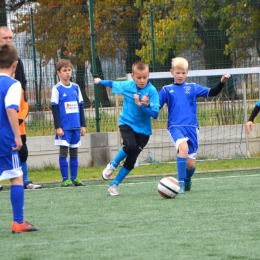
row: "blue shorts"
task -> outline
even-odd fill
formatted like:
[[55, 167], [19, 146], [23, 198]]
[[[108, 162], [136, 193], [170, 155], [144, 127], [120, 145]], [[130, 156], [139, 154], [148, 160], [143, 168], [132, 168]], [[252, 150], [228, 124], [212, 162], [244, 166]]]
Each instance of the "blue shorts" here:
[[60, 146], [65, 146], [73, 148], [76, 148], [80, 146], [81, 144], [80, 133], [80, 129], [76, 129], [74, 130], [64, 130], [64, 135], [61, 137], [56, 134], [55, 139], [55, 145]]
[[196, 159], [197, 151], [199, 147], [199, 129], [195, 127], [185, 126], [173, 126], [175, 127], [170, 127], [168, 130], [168, 132], [172, 140], [177, 151], [180, 144], [181, 143], [184, 141], [186, 141], [188, 145], [188, 157], [194, 159]]
[[20, 176], [24, 174], [23, 173], [21, 169], [19, 156], [18, 153], [19, 152], [13, 152], [12, 154], [4, 157], [0, 157], [0, 180], [3, 180], [12, 179]]

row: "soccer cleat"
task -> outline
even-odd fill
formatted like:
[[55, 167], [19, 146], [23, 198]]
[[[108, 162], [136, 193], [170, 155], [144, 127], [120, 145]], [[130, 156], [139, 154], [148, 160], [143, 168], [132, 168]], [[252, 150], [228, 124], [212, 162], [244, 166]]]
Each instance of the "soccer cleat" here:
[[0, 191], [3, 190], [3, 186], [0, 185]]
[[184, 189], [185, 191], [185, 187], [184, 183], [180, 183], [180, 189], [179, 194], [184, 194], [185, 193]]
[[87, 185], [83, 183], [80, 179], [77, 178], [73, 181], [71, 182], [76, 186], [85, 186]]
[[190, 191], [192, 183], [191, 181], [189, 182], [185, 182], [184, 189], [186, 191]]
[[110, 188], [108, 190], [111, 196], [115, 196], [119, 195], [118, 191], [118, 187], [115, 183], [114, 185], [108, 187]]
[[108, 180], [112, 174], [116, 169], [114, 166], [109, 163], [105, 169], [104, 169], [102, 173], [102, 177], [104, 180]]
[[71, 180], [67, 180], [63, 182], [62, 181], [61, 187], [74, 187], [74, 185], [72, 181]]
[[13, 221], [11, 229], [12, 229], [12, 233], [30, 232], [34, 231], [38, 231], [38, 229], [31, 224], [25, 221], [22, 221], [24, 222], [20, 224], [14, 221]]
[[41, 187], [41, 185], [33, 184], [32, 182], [28, 182], [28, 183], [24, 185], [24, 189], [40, 189]]

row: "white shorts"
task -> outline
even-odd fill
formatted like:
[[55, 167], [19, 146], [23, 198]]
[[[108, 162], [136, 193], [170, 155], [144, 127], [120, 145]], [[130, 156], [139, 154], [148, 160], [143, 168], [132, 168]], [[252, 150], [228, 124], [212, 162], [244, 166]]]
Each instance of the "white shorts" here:
[[12, 154], [4, 157], [0, 157], [0, 181], [3, 180], [12, 179], [20, 176], [23, 175], [22, 169], [21, 169], [19, 156], [17, 152], [15, 152]]

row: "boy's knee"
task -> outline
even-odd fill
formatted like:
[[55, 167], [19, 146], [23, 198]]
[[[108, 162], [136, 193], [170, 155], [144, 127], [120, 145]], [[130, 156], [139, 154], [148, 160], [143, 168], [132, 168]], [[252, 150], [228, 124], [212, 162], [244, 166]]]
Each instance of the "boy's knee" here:
[[136, 148], [136, 144], [127, 143], [129, 144], [123, 146], [125, 147], [123, 148], [125, 152], [125, 153], [129, 155], [133, 153]]

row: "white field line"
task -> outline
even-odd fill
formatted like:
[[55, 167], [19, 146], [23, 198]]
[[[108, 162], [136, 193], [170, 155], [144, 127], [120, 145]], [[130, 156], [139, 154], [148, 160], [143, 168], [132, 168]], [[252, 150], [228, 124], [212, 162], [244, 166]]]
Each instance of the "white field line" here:
[[[197, 178], [192, 179], [192, 181], [205, 181], [219, 179], [239, 178], [252, 177], [260, 177], [260, 174], [254, 174], [250, 175], [241, 175], [237, 176], [235, 175], [215, 177]], [[124, 182], [120, 184], [121, 186], [124, 185], [124, 186], [131, 185], [137, 185], [148, 184], [157, 183], [160, 178], [163, 178], [164, 175], [160, 176], [159, 174], [158, 176], [158, 180], [154, 181], [140, 182], [134, 182], [124, 183]], [[87, 185], [83, 187], [66, 188], [66, 189], [80, 189], [84, 188], [101, 187], [107, 187], [110, 183], [109, 181], [104, 183], [105, 184], [89, 185], [87, 184], [90, 182], [86, 181], [86, 183]], [[59, 189], [65, 189], [65, 188], [59, 187], [54, 187], [50, 188], [47, 188], [31, 190], [27, 189], [26, 188], [25, 192], [29, 192], [31, 191], [38, 192], [46, 190]], [[8, 192], [8, 193], [11, 191], [7, 190], [2, 190], [1, 193]], [[170, 176], [170, 173], [169, 175], [166, 176]], [[149, 176], [146, 177], [149, 178]], [[150, 176], [153, 177], [155, 176]]]

